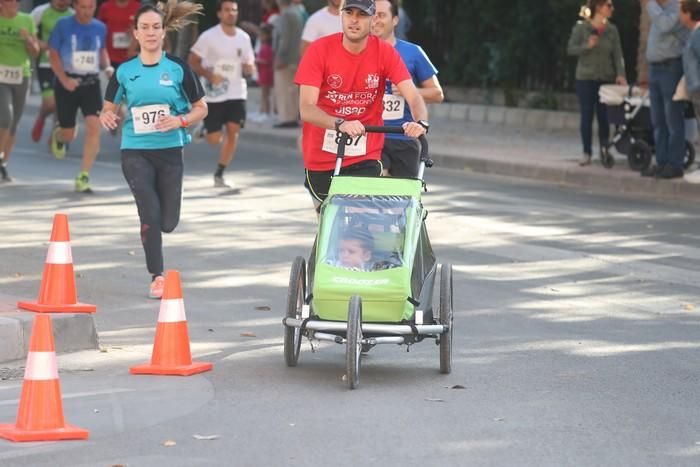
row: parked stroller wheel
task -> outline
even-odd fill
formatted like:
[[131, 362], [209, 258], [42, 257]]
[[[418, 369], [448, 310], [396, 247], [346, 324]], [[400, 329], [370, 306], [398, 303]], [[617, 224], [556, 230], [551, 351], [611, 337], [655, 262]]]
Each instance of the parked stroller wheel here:
[[358, 295], [353, 295], [350, 300], [348, 310], [346, 349], [346, 376], [348, 385], [351, 390], [359, 387], [362, 344], [362, 304], [361, 299]]
[[642, 140], [637, 140], [630, 146], [630, 150], [628, 154], [628, 163], [630, 168], [635, 171], [642, 171], [647, 169], [651, 163], [652, 155], [652, 150], [648, 143]]
[[440, 272], [440, 295], [439, 312], [440, 324], [449, 326], [448, 331], [440, 335], [440, 371], [443, 375], [451, 373], [452, 357], [453, 318], [453, 298], [452, 267], [450, 264], [442, 264]]
[[601, 163], [603, 167], [608, 168], [612, 168], [615, 164], [615, 160], [608, 150], [606, 150], [601, 152]]
[[[302, 316], [302, 308], [304, 303], [306, 288], [306, 280], [305, 261], [303, 257], [299, 256], [295, 258], [291, 271], [288, 292], [286, 318], [300, 319]], [[296, 366], [299, 355], [302, 337], [300, 328], [286, 326], [284, 337], [284, 355], [287, 366], [292, 367]]]
[[695, 161], [695, 155], [696, 155], [694, 146], [692, 142], [686, 140], [686, 149], [684, 161], [684, 169], [689, 169]]

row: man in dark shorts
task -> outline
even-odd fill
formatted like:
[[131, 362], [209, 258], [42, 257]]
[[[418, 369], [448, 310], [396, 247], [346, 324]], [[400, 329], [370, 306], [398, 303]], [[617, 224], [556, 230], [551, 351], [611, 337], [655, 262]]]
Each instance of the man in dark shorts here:
[[340, 131], [352, 137], [354, 143], [347, 145], [341, 173], [364, 176], [382, 176], [381, 154], [384, 142], [384, 134], [365, 133], [365, 126], [382, 125], [383, 99], [387, 78], [397, 86], [412, 111], [413, 121], [403, 124], [405, 136], [416, 138], [426, 133], [428, 127], [426, 106], [398, 52], [388, 43], [370, 34], [372, 19], [376, 12], [375, 0], [347, 0], [341, 12], [343, 32], [319, 39], [309, 46], [300, 64], [295, 81], [300, 87], [300, 114], [304, 122], [303, 137], [303, 151], [306, 174], [305, 185], [312, 196], [317, 210], [327, 195], [335, 164], [337, 148], [336, 133]]
[[[417, 45], [397, 38], [395, 33], [399, 20], [399, 0], [376, 0], [377, 13], [373, 26], [373, 33], [394, 46], [401, 56], [418, 88], [421, 95], [426, 103], [438, 103], [443, 101], [444, 95], [437, 77], [437, 71], [421, 47]], [[384, 175], [415, 178], [418, 174], [420, 148], [417, 141], [403, 135], [393, 134], [387, 134], [382, 154], [382, 161], [384, 168]], [[404, 98], [396, 86], [387, 80], [387, 87], [383, 102], [384, 106], [383, 118], [387, 126], [400, 126], [407, 122], [411, 121], [411, 115]]]
[[214, 176], [214, 186], [220, 188], [232, 188], [231, 183], [224, 180], [224, 171], [233, 160], [237, 147], [240, 130], [244, 127], [246, 118], [247, 83], [244, 77], [253, 75], [255, 71], [255, 57], [250, 36], [236, 25], [238, 18], [238, 3], [233, 0], [219, 0], [217, 8], [219, 24], [203, 32], [191, 48], [188, 61], [191, 68], [200, 76], [206, 79], [206, 100], [210, 112], [204, 120], [207, 142], [212, 145], [221, 145], [219, 159]]
[[[76, 137], [76, 125], [77, 113], [79, 108], [84, 116], [85, 132], [82, 161], [80, 171], [75, 180], [75, 191], [82, 193], [92, 192], [89, 181], [89, 172], [98, 154], [100, 145], [100, 122], [98, 116], [102, 106], [102, 99], [99, 76], [100, 70], [107, 70], [110, 65], [109, 58], [106, 48], [106, 26], [94, 17], [96, 6], [96, 0], [75, 0], [74, 4], [75, 14], [61, 19], [57, 22], [49, 39], [49, 55], [52, 69], [56, 76], [54, 91], [56, 103], [57, 126], [53, 130], [51, 137], [51, 149], [55, 157], [59, 159], [65, 157], [66, 145]], [[107, 77], [114, 71], [110, 69]]]

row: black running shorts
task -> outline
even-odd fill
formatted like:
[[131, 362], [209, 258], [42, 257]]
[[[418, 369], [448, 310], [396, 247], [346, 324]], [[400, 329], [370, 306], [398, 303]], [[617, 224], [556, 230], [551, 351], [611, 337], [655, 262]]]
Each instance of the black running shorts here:
[[242, 129], [245, 125], [246, 115], [246, 100], [228, 100], [223, 102], [207, 103], [208, 107], [208, 113], [205, 118], [204, 123], [207, 133], [213, 133], [221, 131], [223, 126], [227, 123], [233, 123], [238, 124]]
[[56, 80], [55, 87], [56, 112], [60, 128], [72, 128], [76, 127], [77, 112], [80, 108], [84, 117], [91, 116], [97, 116], [102, 107], [102, 96], [98, 77], [96, 75], [84, 80], [84, 83], [71, 92], [65, 89], [61, 84], [59, 80]]

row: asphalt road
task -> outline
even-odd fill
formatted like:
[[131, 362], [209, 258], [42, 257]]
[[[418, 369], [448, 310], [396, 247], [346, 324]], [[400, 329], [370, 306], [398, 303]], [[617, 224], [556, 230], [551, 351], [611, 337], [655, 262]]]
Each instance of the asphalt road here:
[[[66, 420], [92, 431], [87, 442], [13, 444], [0, 440], [0, 466], [260, 466], [373, 465], [694, 466], [700, 463], [700, 406], [698, 402], [700, 237], [697, 206], [599, 195], [548, 185], [437, 170], [430, 171], [424, 203], [430, 211], [427, 224], [438, 261], [454, 263], [455, 299], [454, 363], [452, 375], [439, 375], [438, 347], [427, 341], [411, 348], [388, 346], [375, 348], [363, 361], [361, 387], [350, 392], [343, 381], [344, 347], [325, 344], [314, 352], [304, 342], [298, 368], [286, 368], [282, 353], [282, 319], [290, 264], [295, 255], [308, 255], [317, 221], [302, 186], [301, 165], [292, 148], [243, 144], [230, 176], [242, 191], [235, 195], [210, 187], [216, 153], [200, 144], [188, 147], [186, 188], [181, 226], [165, 239], [166, 267], [181, 269], [194, 358], [214, 362], [214, 372], [186, 378], [128, 376], [128, 366], [148, 360], [159, 303], [145, 299], [149, 279], [144, 266], [135, 207], [120, 171], [115, 143], [105, 135], [104, 153], [91, 175], [96, 193], [85, 197], [71, 192], [79, 161], [73, 156], [57, 162], [26, 137], [32, 119], [25, 118], [11, 167], [16, 183], [0, 186], [0, 293], [21, 298], [36, 295], [54, 211], [69, 213], [79, 298], [98, 305], [97, 324], [103, 350], [64, 355], [59, 358]], [[16, 377], [0, 382], [0, 422], [14, 421], [23, 362], [16, 362]], [[193, 435], [218, 436], [213, 440], [196, 439]]]

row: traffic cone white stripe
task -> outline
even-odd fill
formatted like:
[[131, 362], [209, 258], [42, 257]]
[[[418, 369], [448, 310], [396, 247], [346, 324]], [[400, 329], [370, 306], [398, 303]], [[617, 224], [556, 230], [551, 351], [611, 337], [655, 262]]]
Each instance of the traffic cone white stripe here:
[[73, 262], [71, 249], [70, 242], [50, 242], [49, 245], [46, 261], [47, 264], [72, 264]]
[[58, 370], [55, 352], [36, 352], [30, 351], [28, 354], [25, 370], [24, 380], [40, 381], [47, 380], [58, 380]]
[[168, 323], [185, 322], [186, 320], [184, 301], [181, 299], [162, 299], [161, 301], [158, 322], [161, 323]]

